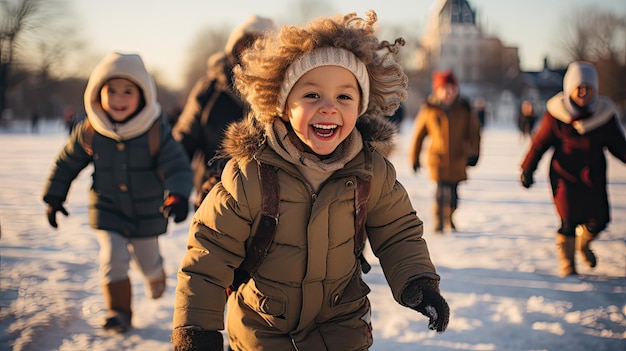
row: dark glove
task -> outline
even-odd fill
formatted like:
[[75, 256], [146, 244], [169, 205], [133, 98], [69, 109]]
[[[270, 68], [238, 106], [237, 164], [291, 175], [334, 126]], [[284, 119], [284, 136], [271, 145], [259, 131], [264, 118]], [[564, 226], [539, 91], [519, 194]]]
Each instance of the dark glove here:
[[56, 219], [56, 212], [60, 212], [66, 216], [70, 215], [63, 206], [63, 199], [59, 197], [55, 196], [46, 196], [44, 200], [48, 205], [46, 211], [49, 223], [52, 227], [56, 228], [58, 227]]
[[171, 337], [171, 341], [174, 345], [174, 351], [224, 351], [223, 341], [223, 337], [221, 333], [217, 331], [208, 331], [202, 330], [197, 327], [180, 327], [174, 329]]
[[476, 166], [477, 162], [478, 162], [479, 156], [469, 156], [467, 160], [467, 165], [472, 167]]
[[534, 180], [533, 175], [531, 172], [527, 172], [523, 171], [520, 176], [520, 179], [521, 183], [524, 188], [529, 188], [534, 184]]
[[420, 169], [420, 164], [421, 163], [417, 162], [413, 164], [413, 171], [416, 172]]
[[401, 294], [401, 299], [402, 303], [428, 317], [429, 319], [429, 329], [442, 333], [446, 330], [449, 320], [450, 310], [448, 305], [444, 298], [439, 294], [439, 281], [426, 278], [421, 278], [410, 281]]
[[174, 194], [170, 194], [164, 202], [161, 210], [165, 218], [168, 218], [174, 216], [174, 222], [177, 223], [181, 222], [185, 220], [188, 214], [189, 210], [188, 199], [180, 195]]

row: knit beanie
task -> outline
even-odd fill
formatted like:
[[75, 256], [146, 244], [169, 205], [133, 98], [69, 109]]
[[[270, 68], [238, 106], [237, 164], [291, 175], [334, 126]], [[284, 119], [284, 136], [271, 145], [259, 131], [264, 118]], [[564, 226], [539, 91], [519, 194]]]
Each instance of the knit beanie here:
[[358, 113], [360, 117], [367, 109], [369, 102], [369, 76], [365, 64], [360, 60], [351, 52], [343, 48], [331, 47], [320, 47], [306, 53], [291, 64], [286, 71], [284, 80], [280, 87], [280, 91], [278, 97], [278, 114], [282, 115], [289, 93], [298, 80], [306, 73], [315, 68], [323, 66], [338, 66], [350, 70], [356, 78], [361, 90], [361, 105]]
[[457, 86], [458, 83], [452, 71], [448, 70], [441, 71], [434, 71], [432, 78], [432, 86], [433, 92], [446, 84], [451, 84]]
[[265, 33], [275, 29], [275, 24], [271, 19], [255, 15], [250, 15], [245, 21], [235, 28], [233, 30], [230, 34], [226, 43], [224, 51], [229, 55], [232, 55], [235, 47], [240, 40], [244, 39], [246, 35], [260, 36], [265, 34]]
[[573, 90], [583, 84], [591, 86], [593, 89], [594, 95], [591, 102], [586, 106], [588, 110], [593, 110], [598, 99], [598, 77], [596, 69], [591, 63], [581, 61], [577, 61], [571, 63], [568, 67], [563, 79], [564, 104], [569, 113], [574, 116], [578, 114], [578, 110], [573, 104], [569, 97]]

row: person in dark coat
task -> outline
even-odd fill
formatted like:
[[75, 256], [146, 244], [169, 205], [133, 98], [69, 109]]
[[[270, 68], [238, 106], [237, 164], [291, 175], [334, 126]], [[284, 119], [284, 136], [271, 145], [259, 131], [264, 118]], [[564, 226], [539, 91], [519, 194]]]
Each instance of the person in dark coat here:
[[532, 143], [521, 165], [521, 184], [528, 189], [534, 182], [533, 175], [544, 153], [550, 149], [555, 149], [550, 163], [549, 174], [554, 203], [561, 220], [561, 225], [557, 232], [557, 252], [559, 259], [561, 276], [576, 275], [575, 258], [576, 247], [581, 252], [583, 261], [590, 267], [595, 267], [598, 262], [589, 245], [610, 222], [610, 211], [607, 190], [605, 149], [626, 164], [626, 140], [618, 119], [616, 107], [612, 101], [607, 98], [598, 95], [598, 78], [596, 70], [592, 64], [578, 61], [570, 64], [563, 79], [563, 90], [547, 102], [547, 109], [533, 138]]
[[188, 198], [193, 186], [193, 175], [187, 157], [180, 144], [172, 138], [170, 128], [161, 113], [161, 107], [157, 100], [155, 83], [149, 75], [139, 55], [113, 52], [107, 55], [93, 70], [84, 93], [84, 101], [87, 117], [76, 125], [65, 146], [58, 155], [43, 191], [43, 200], [47, 205], [47, 217], [51, 226], [57, 229], [56, 213], [69, 214], [63, 205], [72, 183], [84, 168], [93, 163], [93, 180], [89, 195], [89, 224], [95, 230], [99, 246], [99, 269], [107, 312], [101, 326], [107, 331], [124, 332], [131, 328], [131, 285], [128, 274], [131, 261], [135, 262], [145, 280], [145, 292], [148, 297], [155, 299], [162, 297], [166, 287], [166, 279], [159, 247], [158, 237], [166, 232], [169, 217], [173, 217], [175, 222], [182, 222], [188, 215]]
[[239, 63], [241, 51], [249, 46], [260, 36], [274, 28], [274, 22], [266, 17], [252, 16], [232, 31], [226, 43], [224, 51], [213, 54], [208, 60], [208, 66], [207, 75], [199, 79], [190, 93], [182, 112], [173, 127], [174, 138], [182, 144], [192, 163], [196, 192], [195, 207], [197, 208], [211, 188], [220, 180], [222, 171], [226, 160], [215, 158], [219, 152], [226, 128], [230, 123], [242, 119], [247, 113], [247, 108], [245, 103], [234, 90], [232, 70]]

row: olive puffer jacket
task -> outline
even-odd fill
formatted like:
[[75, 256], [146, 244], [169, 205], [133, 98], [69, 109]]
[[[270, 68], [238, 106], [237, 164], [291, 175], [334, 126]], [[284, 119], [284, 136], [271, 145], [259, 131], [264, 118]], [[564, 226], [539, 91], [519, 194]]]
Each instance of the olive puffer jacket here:
[[467, 180], [467, 173], [468, 159], [478, 157], [480, 152], [480, 126], [478, 118], [466, 100], [459, 97], [446, 111], [430, 97], [422, 106], [416, 118], [412, 142], [409, 152], [412, 165], [419, 165], [422, 145], [427, 135], [430, 139], [427, 162], [429, 169], [430, 177], [433, 181], [456, 182]]
[[[264, 130], [252, 120], [243, 120], [230, 128], [224, 147], [231, 158], [218, 185], [211, 191], [194, 216], [189, 232], [188, 250], [179, 268], [173, 327], [194, 326], [206, 330], [224, 330], [224, 308], [228, 299], [227, 325], [230, 344], [234, 350], [251, 350], [364, 350], [372, 344], [368, 287], [362, 280], [360, 266], [354, 252], [355, 218], [355, 202], [357, 178], [371, 179], [371, 193], [367, 206], [366, 230], [370, 246], [378, 258], [395, 299], [400, 302], [401, 293], [409, 281], [418, 277], [439, 280], [422, 235], [423, 226], [415, 211], [403, 186], [397, 181], [394, 167], [380, 152], [390, 148], [394, 130], [389, 123], [379, 118], [360, 116], [356, 125], [364, 140], [364, 147], [358, 155], [325, 181], [318, 193], [314, 193], [297, 168], [283, 159], [266, 144]], [[256, 161], [276, 166], [280, 191], [280, 213], [274, 240], [267, 256], [251, 279], [228, 298], [224, 291], [232, 282], [234, 269], [242, 262], [251, 236], [261, 223], [261, 190]]]

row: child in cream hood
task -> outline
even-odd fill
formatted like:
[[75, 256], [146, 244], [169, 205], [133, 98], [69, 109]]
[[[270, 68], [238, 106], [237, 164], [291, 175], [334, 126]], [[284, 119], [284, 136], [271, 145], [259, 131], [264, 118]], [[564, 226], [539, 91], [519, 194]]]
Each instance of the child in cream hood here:
[[193, 185], [192, 173], [184, 149], [172, 138], [170, 128], [161, 115], [161, 108], [156, 98], [156, 86], [145, 68], [141, 57], [135, 54], [114, 53], [106, 56], [94, 69], [89, 79], [84, 96], [87, 118], [76, 125], [67, 143], [55, 161], [43, 193], [43, 199], [47, 206], [47, 214], [50, 225], [57, 229], [56, 212], [69, 215], [63, 205], [72, 182], [88, 164], [93, 164], [93, 180], [89, 196], [89, 224], [95, 231], [98, 239], [100, 272], [107, 313], [102, 325], [104, 329], [123, 333], [131, 327], [131, 286], [128, 275], [130, 260], [134, 261], [146, 280], [146, 295], [155, 299], [161, 297], [166, 287], [162, 256], [159, 249], [158, 236], [166, 232], [170, 215], [177, 222], [184, 221], [188, 212], [188, 198]]

